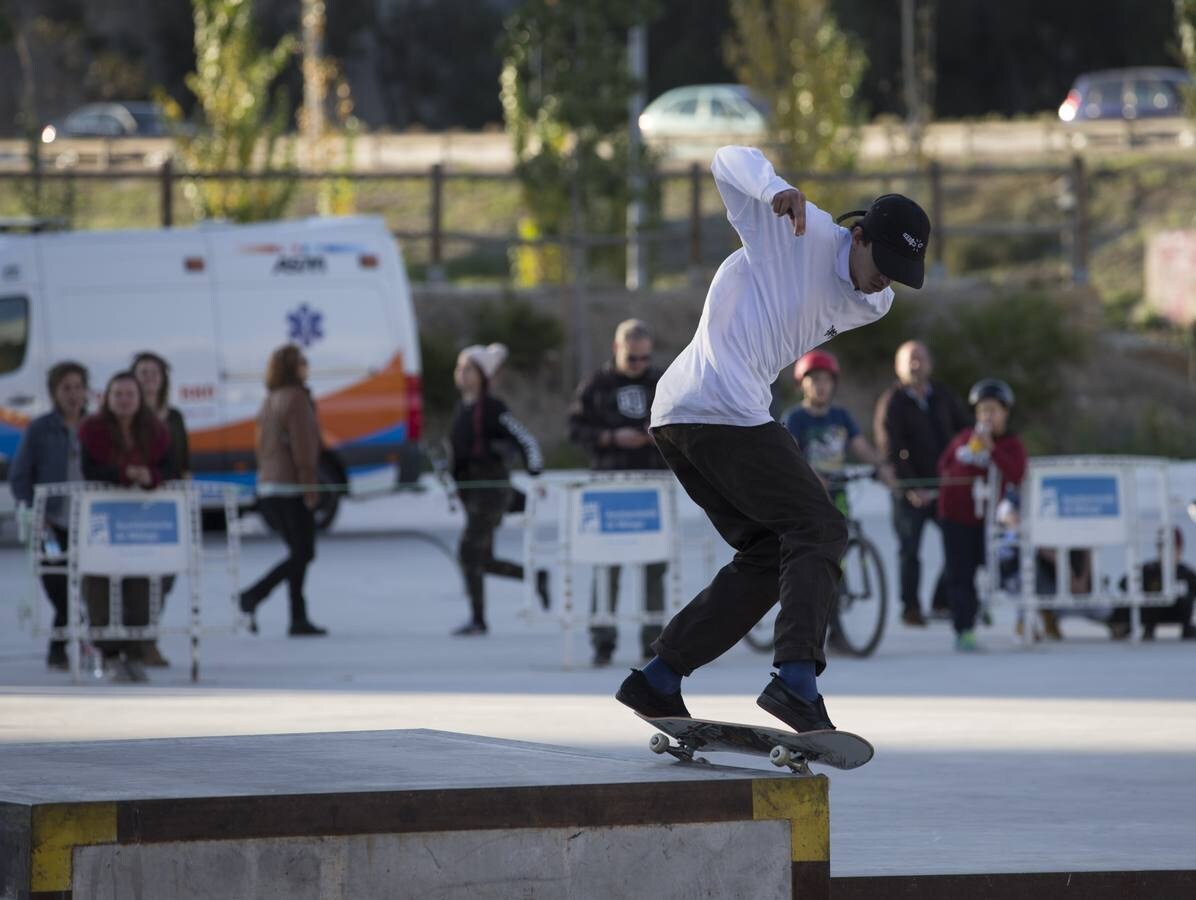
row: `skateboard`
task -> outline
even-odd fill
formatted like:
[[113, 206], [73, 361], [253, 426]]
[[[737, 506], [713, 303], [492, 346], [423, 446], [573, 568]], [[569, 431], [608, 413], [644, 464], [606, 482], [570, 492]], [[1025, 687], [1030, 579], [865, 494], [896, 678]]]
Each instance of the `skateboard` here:
[[669, 754], [684, 762], [709, 762], [694, 754], [699, 751], [714, 752], [736, 752], [768, 758], [778, 768], [787, 767], [796, 774], [810, 775], [809, 763], [818, 763], [845, 770], [854, 769], [867, 763], [874, 754], [874, 749], [868, 741], [857, 735], [839, 730], [824, 730], [801, 733], [764, 727], [692, 718], [651, 718], [635, 713], [642, 719], [660, 730], [649, 740], [649, 748], [656, 754]]

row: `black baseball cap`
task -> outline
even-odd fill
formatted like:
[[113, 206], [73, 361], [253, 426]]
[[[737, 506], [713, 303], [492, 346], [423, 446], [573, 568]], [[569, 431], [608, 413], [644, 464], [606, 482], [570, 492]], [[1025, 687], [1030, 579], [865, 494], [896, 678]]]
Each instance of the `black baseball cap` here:
[[881, 273], [892, 280], [916, 288], [921, 288], [924, 282], [926, 250], [931, 230], [929, 218], [925, 212], [916, 202], [901, 194], [886, 194], [877, 198], [868, 210], [849, 214], [863, 216], [856, 224], [862, 227], [866, 238], [872, 245], [874, 262]]

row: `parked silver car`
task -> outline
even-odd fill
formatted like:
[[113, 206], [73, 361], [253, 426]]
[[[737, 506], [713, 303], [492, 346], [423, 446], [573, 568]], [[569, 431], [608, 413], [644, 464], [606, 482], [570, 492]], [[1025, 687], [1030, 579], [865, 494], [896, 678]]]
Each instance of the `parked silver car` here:
[[747, 87], [736, 84], [715, 84], [679, 87], [665, 92], [646, 106], [639, 120], [640, 129], [648, 137], [681, 137], [711, 135], [760, 135], [766, 128], [768, 113], [767, 105]]

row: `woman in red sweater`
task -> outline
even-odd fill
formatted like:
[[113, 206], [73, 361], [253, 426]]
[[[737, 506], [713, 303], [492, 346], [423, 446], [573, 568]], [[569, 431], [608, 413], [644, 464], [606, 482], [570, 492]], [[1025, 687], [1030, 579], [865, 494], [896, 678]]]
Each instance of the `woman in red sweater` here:
[[[133, 488], [151, 489], [177, 474], [171, 471], [169, 459], [170, 434], [145, 403], [139, 383], [132, 372], [119, 372], [108, 381], [100, 411], [84, 419], [79, 428], [82, 469], [85, 480]], [[115, 680], [146, 680], [142, 663], [143, 641], [103, 641], [97, 643]], [[132, 627], [149, 625], [149, 579], [144, 577], [125, 577], [121, 584], [123, 624]], [[90, 623], [98, 628], [109, 622], [108, 578], [85, 574], [82, 585]]]
[[978, 600], [975, 584], [976, 569], [985, 562], [985, 503], [988, 474], [994, 465], [1001, 475], [1000, 497], [1012, 485], [1018, 485], [1025, 474], [1027, 459], [1023, 444], [1016, 435], [1008, 431], [1008, 418], [1014, 403], [1014, 394], [1008, 384], [997, 378], [985, 378], [975, 384], [969, 394], [969, 403], [974, 407], [975, 425], [959, 432], [939, 457], [937, 468], [941, 483], [938, 500], [938, 510], [945, 555], [945, 590], [951, 603], [957, 650], [969, 653], [978, 649], [974, 631]]

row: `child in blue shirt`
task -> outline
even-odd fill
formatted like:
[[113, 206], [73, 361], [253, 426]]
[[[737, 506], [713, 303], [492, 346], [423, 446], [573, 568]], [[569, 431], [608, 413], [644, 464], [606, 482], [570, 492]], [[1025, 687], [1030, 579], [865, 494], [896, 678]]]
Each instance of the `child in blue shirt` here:
[[842, 487], [834, 486], [835, 475], [842, 472], [850, 456], [866, 464], [877, 466], [877, 477], [891, 488], [894, 482], [894, 474], [891, 467], [865, 437], [849, 411], [845, 407], [831, 405], [837, 386], [840, 370], [836, 357], [827, 351], [816, 350], [805, 353], [794, 366], [794, 378], [803, 394], [803, 401], [783, 415], [783, 424], [794, 437], [810, 465], [826, 484], [837, 507], [847, 515], [846, 494]]

